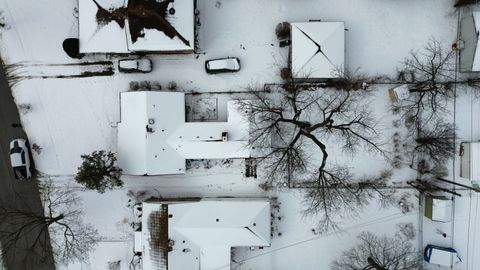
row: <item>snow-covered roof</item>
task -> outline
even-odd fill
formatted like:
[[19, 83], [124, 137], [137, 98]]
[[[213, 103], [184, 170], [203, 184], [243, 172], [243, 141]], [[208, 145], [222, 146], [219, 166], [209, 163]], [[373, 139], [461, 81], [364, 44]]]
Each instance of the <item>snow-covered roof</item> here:
[[475, 52], [474, 57], [472, 68], [472, 71], [480, 71], [480, 40], [478, 39], [480, 28], [480, 12], [476, 11], [478, 12], [473, 12], [474, 23], [477, 40], [476, 39], [477, 44]]
[[307, 78], [311, 79], [326, 78], [336, 78], [343, 68], [344, 64], [345, 31], [344, 22], [304, 22], [300, 23], [291, 23], [291, 69], [293, 78]]
[[[79, 8], [79, 44], [81, 53], [95, 53], [99, 52], [116, 53], [128, 53], [125, 27], [121, 28], [119, 24], [114, 21], [110, 21], [107, 25], [99, 25], [96, 19], [96, 15], [98, 8], [94, 1], [90, 0], [78, 0]], [[96, 0], [99, 5], [107, 9], [117, 9], [123, 7], [125, 0]]]
[[[81, 53], [126, 53], [138, 51], [147, 51], [170, 52], [174, 51], [189, 52], [194, 50], [194, 4], [192, 0], [173, 1], [169, 3], [165, 1], [154, 1], [155, 5], [166, 3], [165, 14], [161, 14], [158, 7], [151, 7], [150, 2], [138, 0], [95, 0], [98, 5], [92, 0], [79, 0], [79, 37]], [[105, 22], [100, 22], [98, 18], [98, 11], [102, 8], [108, 12], [114, 12], [116, 15], [115, 19], [110, 18]]]
[[[194, 47], [194, 5], [193, 0], [172, 1], [169, 7], [175, 10], [175, 14], [168, 14], [165, 18], [166, 22], [172, 26], [172, 30], [177, 32], [173, 38], [168, 37], [164, 32], [153, 29], [144, 29], [142, 33], [145, 35], [134, 42], [130, 31], [127, 31], [127, 37], [129, 51], [193, 51]], [[127, 20], [127, 29], [130, 29], [131, 22]], [[158, 19], [163, 20], [159, 15]], [[134, 0], [126, 0], [130, 2]]]
[[[234, 101], [229, 101], [227, 105], [228, 109], [228, 122], [185, 122], [185, 98], [184, 93], [145, 91], [120, 93], [121, 115], [121, 121], [118, 126], [118, 158], [119, 164], [125, 174], [139, 175], [180, 174], [185, 172], [185, 159], [214, 159], [237, 158], [247, 158], [250, 154], [248, 147], [249, 124]], [[223, 132], [227, 132], [228, 140], [222, 141]]]
[[434, 221], [443, 222], [450, 222], [451, 220], [452, 206], [452, 202], [450, 198], [444, 197], [427, 196], [425, 204], [425, 215], [429, 218]]
[[472, 181], [476, 182], [480, 181], [480, 142], [466, 142], [462, 144], [463, 150], [463, 154], [461, 157], [461, 163], [460, 176], [470, 179]]
[[[172, 270], [181, 269], [230, 269], [231, 253], [231, 247], [248, 246], [270, 246], [270, 203], [265, 200], [243, 199], [205, 199], [200, 201], [156, 202], [143, 202], [142, 228], [143, 244], [143, 269], [168, 269]], [[168, 225], [157, 227], [158, 232], [152, 231], [152, 215], [163, 211], [168, 217]], [[167, 234], [168, 248], [162, 249], [160, 253], [153, 249], [150, 243], [161, 235]], [[167, 259], [159, 260], [157, 256]]]

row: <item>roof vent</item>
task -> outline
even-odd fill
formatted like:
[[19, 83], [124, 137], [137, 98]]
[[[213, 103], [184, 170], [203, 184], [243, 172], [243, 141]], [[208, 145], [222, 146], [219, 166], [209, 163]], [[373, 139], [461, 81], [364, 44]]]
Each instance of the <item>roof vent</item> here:
[[228, 132], [222, 132], [222, 140], [223, 142], [227, 142], [228, 140]]

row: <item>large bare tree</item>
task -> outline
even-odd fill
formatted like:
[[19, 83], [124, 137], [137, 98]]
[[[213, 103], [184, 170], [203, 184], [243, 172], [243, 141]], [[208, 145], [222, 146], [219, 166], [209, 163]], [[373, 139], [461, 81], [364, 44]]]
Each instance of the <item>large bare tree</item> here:
[[374, 193], [383, 194], [388, 174], [373, 179], [360, 181], [353, 176], [347, 167], [337, 165], [329, 159], [331, 152], [342, 151], [352, 155], [361, 149], [383, 154], [379, 134], [376, 129], [376, 122], [370, 110], [368, 102], [369, 92], [365, 90], [350, 91], [326, 88], [319, 84], [305, 84], [288, 82], [269, 93], [254, 90], [255, 99], [251, 101], [238, 101], [242, 110], [248, 112], [251, 122], [250, 137], [250, 146], [256, 150], [265, 169], [269, 185], [276, 185], [286, 180], [290, 185], [290, 180], [302, 180], [307, 188], [306, 201], [306, 214], [321, 214], [320, 230], [336, 227], [332, 219], [333, 214], [354, 212], [366, 204], [366, 200], [372, 197]]
[[88, 256], [88, 252], [93, 248], [100, 239], [97, 231], [89, 224], [87, 224], [82, 220], [83, 216], [80, 199], [70, 187], [55, 187], [49, 178], [39, 184], [44, 208], [44, 215], [27, 207], [19, 207], [15, 209], [0, 207], [0, 222], [3, 228], [11, 228], [0, 231], [4, 244], [5, 249], [14, 247], [18, 241], [28, 241], [24, 238], [26, 233], [34, 231], [36, 235], [34, 239], [28, 239], [29, 243], [29, 251], [34, 252], [38, 252], [45, 245], [51, 244], [57, 263], [66, 264], [75, 260], [84, 260]]
[[358, 237], [359, 241], [358, 245], [344, 252], [341, 257], [334, 261], [331, 265], [331, 270], [369, 270], [373, 269], [378, 270], [411, 270], [422, 269], [423, 264], [421, 254], [414, 248], [409, 239], [399, 233], [392, 237], [382, 236], [378, 236], [369, 232], [362, 232]]
[[418, 163], [421, 159], [434, 165], [441, 166], [445, 165], [446, 162], [454, 157], [455, 153], [455, 144], [456, 130], [453, 124], [447, 123], [441, 119], [437, 119], [418, 127], [418, 129], [410, 129], [407, 141], [405, 147], [407, 154], [410, 158], [410, 165], [411, 167]]
[[400, 112], [404, 118], [408, 118], [419, 125], [420, 120], [426, 121], [438, 113], [446, 110], [446, 102], [455, 96], [454, 89], [453, 89], [455, 69], [455, 55], [453, 50], [445, 48], [440, 41], [433, 38], [424, 46], [422, 51], [412, 51], [408, 57], [404, 60], [403, 72], [409, 73], [412, 77], [409, 85], [410, 93], [408, 97], [400, 99], [394, 106], [394, 110]]

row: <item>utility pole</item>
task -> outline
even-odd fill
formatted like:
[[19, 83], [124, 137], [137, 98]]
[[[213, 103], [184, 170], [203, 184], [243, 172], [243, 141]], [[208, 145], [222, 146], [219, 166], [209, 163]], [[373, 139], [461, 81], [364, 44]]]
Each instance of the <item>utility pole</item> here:
[[449, 180], [439, 177], [436, 178], [436, 179], [444, 182], [456, 185], [462, 187], [472, 190], [476, 192], [480, 192], [480, 189], [478, 188], [477, 188], [470, 186], [459, 183]]

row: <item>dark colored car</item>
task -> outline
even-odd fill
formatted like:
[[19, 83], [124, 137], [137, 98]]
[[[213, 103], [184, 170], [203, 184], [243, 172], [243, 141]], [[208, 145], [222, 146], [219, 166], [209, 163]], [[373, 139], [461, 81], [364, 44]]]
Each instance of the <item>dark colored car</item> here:
[[235, 72], [239, 71], [241, 67], [239, 58], [234, 57], [226, 57], [228, 58], [224, 58], [208, 60], [205, 63], [205, 68], [207, 73], [211, 74], [222, 73], [231, 72]]

